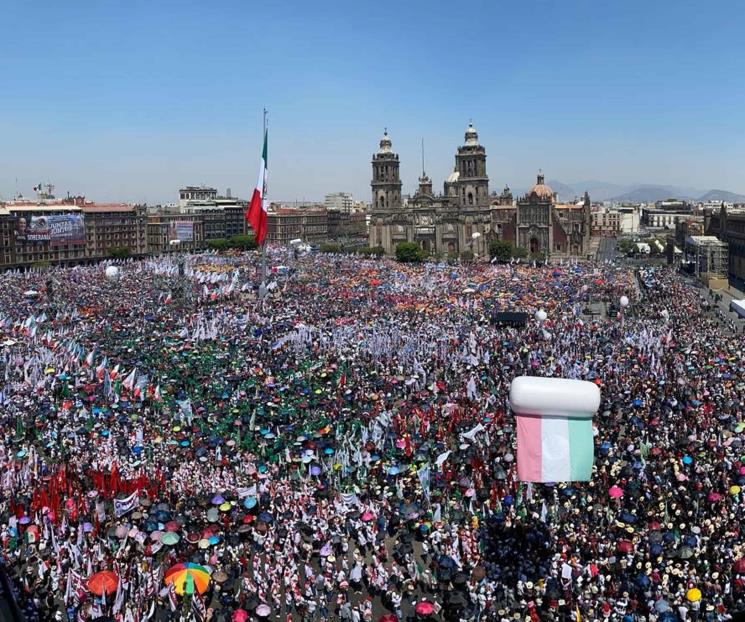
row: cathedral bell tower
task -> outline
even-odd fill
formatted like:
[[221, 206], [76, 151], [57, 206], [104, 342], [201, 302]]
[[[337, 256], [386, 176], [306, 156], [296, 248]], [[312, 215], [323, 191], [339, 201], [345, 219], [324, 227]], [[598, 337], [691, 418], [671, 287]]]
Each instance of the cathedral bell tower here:
[[457, 179], [458, 206], [463, 207], [485, 206], [489, 203], [488, 184], [488, 177], [486, 171], [486, 157], [485, 148], [479, 144], [478, 135], [472, 123], [469, 123], [465, 133], [465, 144], [459, 147], [455, 158], [456, 162], [455, 173], [451, 178]]
[[401, 206], [401, 185], [399, 166], [399, 156], [391, 150], [392, 144], [386, 130], [379, 143], [380, 147], [378, 152], [372, 157], [372, 171], [373, 175], [371, 184], [372, 192], [372, 205], [373, 211], [395, 209]]

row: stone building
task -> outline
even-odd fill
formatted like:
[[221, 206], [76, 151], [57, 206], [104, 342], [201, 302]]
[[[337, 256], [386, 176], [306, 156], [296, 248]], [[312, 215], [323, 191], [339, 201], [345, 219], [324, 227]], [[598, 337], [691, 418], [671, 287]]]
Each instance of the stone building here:
[[[204, 230], [204, 214], [188, 214], [159, 212], [148, 217], [147, 224], [147, 243], [149, 253], [154, 254], [173, 252], [177, 249], [181, 252], [189, 252], [204, 249], [206, 245]], [[178, 246], [174, 246], [170, 243], [175, 240], [179, 240]]]
[[428, 252], [436, 254], [458, 254], [468, 250], [484, 257], [488, 253], [487, 238], [491, 230], [490, 202], [485, 149], [478, 141], [478, 133], [470, 123], [465, 133], [465, 143], [457, 148], [454, 171], [444, 183], [442, 195], [435, 195], [431, 180], [423, 170], [416, 192], [405, 205], [402, 204], [399, 156], [392, 151], [392, 142], [386, 131], [380, 141], [379, 150], [372, 158], [372, 203], [370, 216], [369, 245], [373, 247], [381, 246], [388, 254], [394, 253], [399, 242], [415, 242]]
[[724, 205], [717, 211], [705, 210], [704, 227], [706, 235], [712, 235], [727, 243], [729, 247], [729, 279], [740, 288], [745, 287], [745, 210], [728, 210]]
[[318, 242], [328, 240], [329, 222], [328, 212], [324, 209], [300, 209], [281, 207], [276, 207], [269, 211], [267, 217], [267, 241], [271, 243], [287, 244], [294, 239], [300, 239], [306, 242]]
[[479, 258], [488, 258], [488, 244], [495, 239], [505, 239], [539, 257], [585, 257], [590, 251], [591, 219], [589, 195], [578, 205], [558, 203], [556, 195], [545, 183], [543, 174], [539, 174], [536, 185], [516, 202], [508, 186], [499, 195], [489, 196], [485, 149], [479, 142], [475, 128], [469, 123], [463, 145], [457, 148], [454, 170], [445, 182], [442, 195], [434, 195], [431, 179], [422, 171], [417, 192], [404, 204], [401, 199], [400, 162], [386, 131], [382, 137], [379, 150], [372, 158], [372, 204], [370, 216], [369, 243], [372, 247], [380, 246], [391, 255], [399, 242], [415, 242], [426, 251], [436, 254], [459, 254], [470, 250]]
[[524, 248], [530, 255], [541, 258], [586, 257], [590, 251], [591, 225], [591, 203], [587, 192], [579, 204], [558, 204], [556, 193], [545, 183], [543, 174], [539, 172], [536, 184], [522, 197], [517, 200], [514, 207], [495, 205], [493, 211], [493, 231], [499, 238], [510, 241], [517, 247]]
[[0, 205], [0, 268], [16, 265], [16, 243], [15, 239], [16, 219], [11, 212]]
[[112, 248], [127, 248], [132, 256], [139, 256], [147, 254], [147, 218], [145, 206], [111, 203], [103, 204], [82, 202], [80, 206], [84, 215], [86, 242], [86, 258], [91, 259], [100, 259], [109, 257]]

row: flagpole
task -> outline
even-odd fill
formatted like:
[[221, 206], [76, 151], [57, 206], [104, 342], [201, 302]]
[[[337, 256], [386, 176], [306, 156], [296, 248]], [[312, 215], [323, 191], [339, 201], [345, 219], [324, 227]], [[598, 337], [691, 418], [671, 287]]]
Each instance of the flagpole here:
[[[260, 299], [263, 301], [267, 293], [266, 284], [267, 273], [266, 252], [267, 240], [265, 238], [262, 244], [261, 281], [260, 289], [259, 291]], [[263, 108], [263, 134], [264, 140], [266, 140], [267, 126], [267, 109]], [[266, 204], [267, 198], [267, 188], [268, 186], [265, 174], [264, 181], [264, 186], [262, 190], [262, 203]]]

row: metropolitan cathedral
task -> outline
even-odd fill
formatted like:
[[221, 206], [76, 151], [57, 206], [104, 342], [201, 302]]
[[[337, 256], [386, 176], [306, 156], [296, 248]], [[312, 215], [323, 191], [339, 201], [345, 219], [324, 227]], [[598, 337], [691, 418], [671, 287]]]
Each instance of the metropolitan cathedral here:
[[423, 171], [415, 194], [406, 203], [402, 200], [399, 157], [392, 149], [392, 142], [386, 131], [380, 141], [379, 151], [372, 157], [372, 204], [369, 237], [370, 247], [380, 246], [390, 255], [400, 242], [415, 242], [426, 252], [447, 254], [471, 251], [480, 258], [487, 258], [489, 243], [495, 239], [504, 239], [534, 255], [545, 257], [585, 257], [589, 252], [591, 219], [588, 193], [578, 204], [560, 204], [555, 193], [544, 182], [543, 175], [539, 174], [537, 184], [515, 202], [508, 187], [498, 196], [489, 194], [485, 147], [479, 144], [478, 135], [473, 125], [469, 123], [463, 145], [457, 148], [454, 170], [444, 183], [442, 195], [435, 195], [431, 180]]

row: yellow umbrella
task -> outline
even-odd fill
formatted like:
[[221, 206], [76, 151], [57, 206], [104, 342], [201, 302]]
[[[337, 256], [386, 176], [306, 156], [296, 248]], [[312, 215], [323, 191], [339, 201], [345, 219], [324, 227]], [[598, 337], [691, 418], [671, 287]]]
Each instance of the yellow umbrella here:
[[741, 487], [737, 485], [732, 485], [729, 490], [730, 494], [735, 495], [739, 494], [741, 491]]
[[692, 588], [687, 591], [686, 598], [691, 602], [696, 602], [701, 600], [702, 595], [701, 591], [697, 588]]

